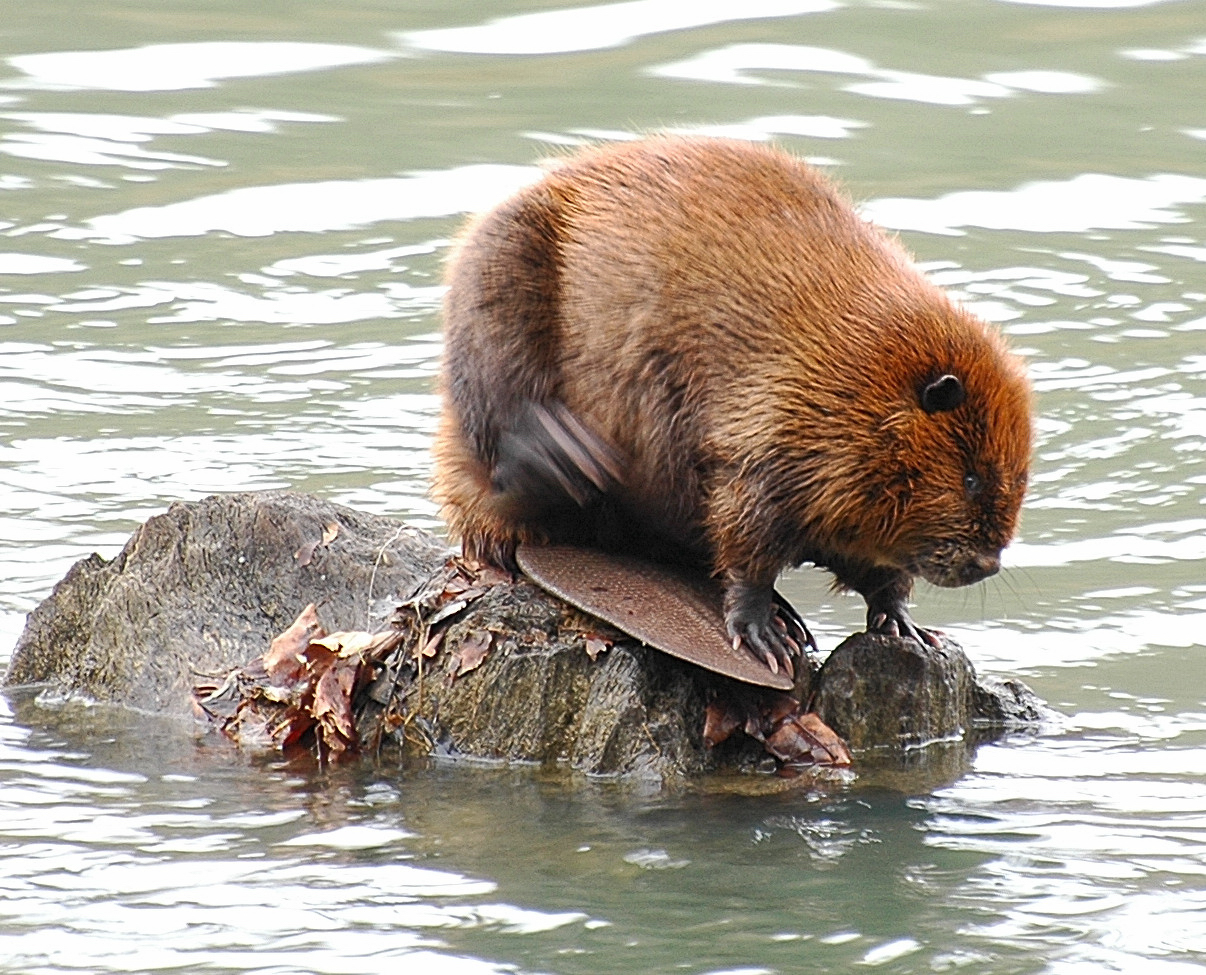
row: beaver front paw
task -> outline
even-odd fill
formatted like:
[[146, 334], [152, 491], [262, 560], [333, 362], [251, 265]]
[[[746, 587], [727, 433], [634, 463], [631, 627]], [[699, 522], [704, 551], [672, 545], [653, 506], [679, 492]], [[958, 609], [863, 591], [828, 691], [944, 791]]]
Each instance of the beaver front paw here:
[[867, 632], [913, 639], [923, 646], [927, 645], [937, 648], [941, 647], [941, 631], [920, 627], [914, 622], [903, 601], [892, 600], [882, 603], [869, 603], [867, 615]]
[[763, 662], [776, 675], [781, 669], [794, 679], [796, 671], [795, 665], [806, 649], [816, 649], [815, 641], [803, 621], [795, 611], [772, 587], [741, 581], [731, 583], [726, 587], [724, 605], [726, 630], [735, 650], [744, 650]]

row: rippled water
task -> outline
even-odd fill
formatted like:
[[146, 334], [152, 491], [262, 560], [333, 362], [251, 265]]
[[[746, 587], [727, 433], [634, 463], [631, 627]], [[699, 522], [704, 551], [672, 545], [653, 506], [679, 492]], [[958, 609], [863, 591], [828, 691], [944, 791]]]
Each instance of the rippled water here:
[[[775, 140], [830, 170], [880, 223], [899, 232], [936, 280], [1007, 331], [1027, 356], [1038, 394], [1039, 442], [1023, 533], [1001, 578], [970, 591], [919, 590], [917, 617], [956, 633], [983, 671], [1022, 677], [1069, 716], [1065, 728], [982, 747], [962, 775], [874, 777], [828, 791], [745, 797], [703, 791], [666, 795], [521, 769], [338, 767], [243, 756], [176, 723], [75, 705], [46, 709], [24, 693], [0, 699], [0, 972], [584, 972], [1183, 972], [1206, 965], [1206, 578], [1206, 10], [1194, 0], [846, 0], [638, 0], [602, 5], [496, 2], [319, 5], [45, 0], [6, 8], [0, 43], [0, 641], [6, 655], [30, 610], [74, 561], [94, 550], [112, 556], [139, 522], [181, 496], [286, 486], [433, 526], [426, 495], [442, 260], [460, 220], [538, 176], [535, 160], [580, 142], [662, 128]], [[860, 601], [829, 596], [819, 573], [800, 572], [786, 582], [827, 648], [860, 623]]]

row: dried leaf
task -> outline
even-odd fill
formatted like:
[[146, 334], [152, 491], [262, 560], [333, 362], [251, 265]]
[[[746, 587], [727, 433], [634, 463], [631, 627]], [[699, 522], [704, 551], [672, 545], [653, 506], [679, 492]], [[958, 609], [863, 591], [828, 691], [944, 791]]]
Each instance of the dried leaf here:
[[457, 653], [450, 663], [454, 677], [459, 677], [479, 667], [487, 655], [492, 645], [493, 636], [488, 630], [473, 630], [462, 639]]
[[763, 696], [763, 718], [765, 731], [769, 733], [774, 726], [789, 716], [799, 714], [801, 710], [801, 703], [786, 693], [769, 692]]
[[319, 622], [314, 605], [309, 605], [286, 631], [275, 639], [268, 653], [221, 679], [201, 674], [193, 692], [196, 704], [222, 726], [222, 730], [242, 747], [287, 749], [313, 730], [315, 748], [321, 758], [355, 749], [358, 743], [354, 721], [353, 702], [359, 690], [373, 679], [377, 664], [406, 640], [405, 632], [390, 629], [374, 634], [362, 631], [342, 631], [328, 635]]
[[585, 641], [585, 649], [591, 661], [595, 661], [600, 654], [610, 649], [613, 645], [612, 641], [596, 634], [587, 634]]
[[703, 735], [704, 744], [708, 748], [713, 748], [725, 741], [742, 723], [741, 716], [735, 708], [726, 700], [715, 699], [708, 704], [705, 713], [705, 725]]
[[810, 733], [832, 758], [831, 764], [838, 766], [849, 766], [853, 760], [848, 747], [844, 740], [839, 736], [813, 712], [808, 712], [798, 716], [795, 721]]
[[458, 595], [464, 592], [471, 587], [471, 581], [463, 575], [457, 574], [450, 578], [444, 587], [443, 594], [450, 597]]
[[325, 744], [334, 752], [341, 752], [354, 745], [356, 741], [352, 710], [352, 696], [361, 662], [353, 658], [339, 658], [335, 664], [326, 669], [315, 685], [314, 697], [311, 713], [318, 724]]
[[282, 704], [291, 704], [297, 695], [294, 688], [271, 685], [255, 687], [253, 692], [265, 701]]
[[442, 622], [456, 615], [466, 608], [472, 600], [462, 597], [449, 602], [441, 607], [429, 617], [425, 621], [429, 627], [433, 627]]
[[375, 662], [380, 660], [404, 641], [406, 634], [394, 629], [388, 629], [375, 633], [364, 631], [342, 631], [326, 635], [312, 642], [311, 647], [320, 646], [331, 651], [338, 657], [360, 656], [364, 661]]
[[446, 631], [442, 629], [431, 635], [425, 644], [420, 647], [416, 645], [413, 657], [417, 660], [420, 656], [426, 658], [430, 658], [435, 655], [443, 641]]
[[308, 566], [311, 562], [315, 551], [321, 543], [321, 538], [303, 543], [295, 552], [294, 557], [300, 567]]
[[298, 743], [302, 738], [315, 725], [311, 714], [295, 711], [280, 722], [275, 731], [274, 738], [277, 748], [283, 751]]
[[310, 643], [301, 655], [306, 665], [304, 676], [311, 684], [327, 670], [337, 658], [337, 652], [326, 646], [323, 642], [315, 641]]
[[845, 743], [813, 712], [791, 716], [784, 720], [765, 741], [766, 750], [788, 766], [817, 765], [844, 767], [851, 765], [851, 756]]
[[270, 680], [279, 684], [289, 683], [297, 679], [306, 667], [305, 652], [312, 641], [327, 635], [318, 618], [315, 604], [309, 604], [286, 630], [272, 640], [269, 650], [260, 660]]
[[307, 566], [312, 562], [314, 554], [319, 547], [326, 547], [338, 536], [340, 529], [338, 522], [332, 521], [324, 526], [320, 538], [303, 543], [294, 553], [294, 557], [301, 567]]
[[363, 631], [340, 631], [333, 634], [329, 634], [324, 637], [313, 642], [321, 645], [332, 651], [336, 656], [343, 657], [361, 653], [369, 649], [376, 639], [376, 635]]
[[274, 749], [283, 750], [293, 744], [305, 734], [314, 723], [312, 716], [294, 705], [288, 706], [277, 703], [262, 694], [263, 688], [252, 688], [240, 703], [236, 713], [223, 724], [223, 732], [241, 747], [253, 750]]

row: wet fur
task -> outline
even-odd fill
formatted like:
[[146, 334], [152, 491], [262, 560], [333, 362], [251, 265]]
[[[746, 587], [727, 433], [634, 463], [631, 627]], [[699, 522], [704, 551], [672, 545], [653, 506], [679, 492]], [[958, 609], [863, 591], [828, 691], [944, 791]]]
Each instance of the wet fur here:
[[[784, 568], [808, 562], [832, 569], [839, 584], [867, 597], [870, 617], [901, 617], [916, 574], [940, 585], [961, 585], [995, 571], [994, 560], [1015, 532], [1031, 446], [1030, 393], [1021, 367], [994, 329], [955, 305], [923, 276], [895, 242], [859, 218], [845, 198], [815, 170], [773, 148], [720, 140], [665, 137], [593, 148], [556, 166], [543, 178], [470, 226], [449, 267], [434, 494], [468, 554], [509, 566], [517, 541], [544, 539], [642, 549], [701, 563], [724, 579], [736, 603], [769, 587]], [[532, 405], [567, 410], [615, 452], [617, 475], [587, 500], [558, 498], [555, 491], [508, 490], [496, 480], [501, 448]], [[955, 375], [967, 396], [953, 409], [928, 414], [919, 403], [925, 385]]]

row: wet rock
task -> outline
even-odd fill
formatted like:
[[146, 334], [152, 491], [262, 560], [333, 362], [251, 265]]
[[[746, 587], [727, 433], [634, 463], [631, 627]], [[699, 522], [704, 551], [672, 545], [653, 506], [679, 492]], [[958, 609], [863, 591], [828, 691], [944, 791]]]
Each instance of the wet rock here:
[[1039, 726], [1053, 718], [1053, 712], [1019, 680], [980, 679], [962, 647], [943, 635], [941, 647], [923, 646], [912, 639], [860, 632], [850, 637], [830, 654], [818, 675], [815, 707], [820, 716], [855, 749], [909, 749], [943, 741], [974, 740], [1002, 731]]
[[378, 630], [391, 615], [400, 597], [442, 564], [447, 549], [430, 536], [395, 522], [291, 492], [263, 492], [211, 497], [197, 503], [178, 503], [143, 524], [111, 562], [95, 554], [78, 562], [30, 616], [14, 650], [4, 685], [45, 684], [52, 694], [84, 697], [146, 710], [191, 717], [194, 672], [224, 672], [263, 652], [271, 638], [290, 624], [307, 602], [317, 603], [329, 627]]
[[[377, 687], [372, 695], [381, 711], [399, 716], [383, 724], [413, 754], [434, 753], [448, 757], [562, 764], [591, 775], [626, 775], [665, 780], [698, 774], [716, 766], [716, 758], [702, 743], [705, 702], [720, 678], [609, 631], [611, 646], [592, 661], [585, 642], [605, 627], [526, 581], [494, 586], [451, 624], [432, 670], [421, 679], [408, 668], [401, 678]], [[484, 629], [494, 634], [494, 646], [474, 672], [452, 679], [443, 661], [454, 660], [462, 643]], [[382, 717], [361, 709], [363, 734]]]

